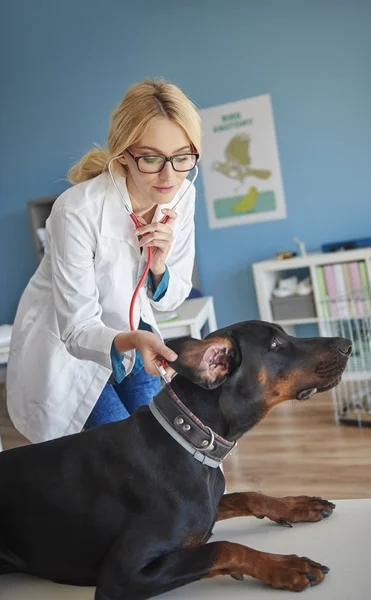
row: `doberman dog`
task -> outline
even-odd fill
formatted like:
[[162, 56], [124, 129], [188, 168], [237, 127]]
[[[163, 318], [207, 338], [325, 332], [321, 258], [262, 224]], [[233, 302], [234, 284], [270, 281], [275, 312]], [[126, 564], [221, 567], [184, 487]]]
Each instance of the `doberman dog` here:
[[177, 373], [169, 385], [164, 386], [151, 405], [142, 407], [126, 420], [101, 426], [88, 431], [46, 442], [6, 451], [0, 454], [0, 573], [23, 572], [66, 584], [96, 586], [96, 600], [144, 600], [200, 579], [224, 574], [239, 580], [248, 574], [274, 587], [299, 591], [323, 581], [328, 568], [306, 557], [265, 553], [239, 544], [227, 542], [208, 542], [215, 522], [238, 516], [267, 517], [276, 523], [315, 522], [329, 516], [335, 506], [326, 500], [306, 496], [275, 498], [253, 492], [224, 494], [226, 483], [219, 463], [240, 437], [260, 421], [278, 404], [289, 399], [306, 399], [338, 384], [351, 352], [351, 341], [341, 338], [297, 338], [289, 336], [277, 325], [259, 321], [247, 321], [214, 332], [202, 341], [184, 337], [168, 343], [179, 355], [172, 367]]

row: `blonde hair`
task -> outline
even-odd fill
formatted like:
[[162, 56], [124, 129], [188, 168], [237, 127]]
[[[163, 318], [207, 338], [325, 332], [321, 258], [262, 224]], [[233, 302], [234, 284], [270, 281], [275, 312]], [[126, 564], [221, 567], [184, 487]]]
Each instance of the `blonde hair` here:
[[[68, 172], [68, 179], [70, 183], [75, 184], [88, 180], [106, 171], [109, 163], [112, 158], [122, 155], [124, 151], [140, 139], [149, 125], [157, 119], [167, 117], [182, 127], [196, 151], [200, 154], [201, 138], [201, 121], [195, 106], [177, 86], [161, 80], [146, 80], [132, 86], [112, 114], [106, 149], [98, 145], [83, 156]], [[126, 168], [119, 161], [115, 161], [115, 168], [123, 170], [126, 175]]]

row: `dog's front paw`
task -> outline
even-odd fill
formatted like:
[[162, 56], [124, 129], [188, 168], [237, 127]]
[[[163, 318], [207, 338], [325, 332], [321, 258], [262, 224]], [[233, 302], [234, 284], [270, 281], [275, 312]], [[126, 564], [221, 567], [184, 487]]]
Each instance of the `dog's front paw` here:
[[330, 516], [335, 508], [335, 504], [332, 503], [319, 497], [299, 496], [294, 497], [274, 498], [267, 498], [266, 506], [264, 506], [264, 510], [265, 516], [274, 521], [281, 524], [288, 525], [299, 522], [317, 522]]
[[205, 577], [213, 577], [219, 575], [228, 575], [241, 582], [245, 574], [258, 579], [274, 588], [301, 591], [311, 586], [321, 583], [329, 571], [329, 568], [304, 556], [275, 554], [259, 551], [243, 545], [230, 542], [215, 542], [213, 549], [214, 562], [211, 570]]
[[297, 592], [302, 591], [311, 586], [316, 585], [322, 582], [325, 576], [329, 572], [329, 568], [314, 561], [306, 557], [299, 557], [296, 555], [276, 555], [266, 554], [261, 572], [256, 576], [261, 580], [277, 589], [286, 589]]

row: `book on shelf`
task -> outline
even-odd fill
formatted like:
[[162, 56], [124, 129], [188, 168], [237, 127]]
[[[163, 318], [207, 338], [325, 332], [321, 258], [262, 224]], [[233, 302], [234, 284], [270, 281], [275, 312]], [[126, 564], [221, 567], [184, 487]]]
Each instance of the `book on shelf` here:
[[365, 308], [367, 315], [371, 315], [370, 286], [368, 276], [367, 269], [366, 265], [364, 261], [359, 261], [359, 267], [360, 277], [361, 283], [362, 295], [364, 299]]
[[360, 274], [360, 264], [356, 261], [347, 264], [348, 269], [350, 278], [352, 293], [354, 301], [357, 316], [364, 316], [365, 312], [364, 295], [362, 289]]
[[335, 281], [337, 301], [338, 309], [340, 317], [349, 317], [350, 315], [349, 306], [343, 274], [342, 263], [338, 263], [333, 265]]
[[335, 274], [332, 265], [325, 265], [323, 268], [324, 272], [325, 282], [326, 284], [327, 296], [329, 300], [328, 305], [331, 316], [335, 317], [339, 317], [339, 312], [337, 302], [337, 292], [335, 278]]
[[349, 264], [347, 263], [343, 263], [339, 266], [341, 266], [342, 273], [342, 277], [344, 282], [345, 294], [346, 298], [350, 298], [352, 297], [353, 289], [351, 280], [350, 275]]
[[319, 292], [319, 296], [321, 301], [321, 317], [327, 317], [331, 316], [329, 304], [325, 300], [327, 296], [327, 292], [324, 271], [321, 266], [316, 266], [316, 272], [317, 284]]

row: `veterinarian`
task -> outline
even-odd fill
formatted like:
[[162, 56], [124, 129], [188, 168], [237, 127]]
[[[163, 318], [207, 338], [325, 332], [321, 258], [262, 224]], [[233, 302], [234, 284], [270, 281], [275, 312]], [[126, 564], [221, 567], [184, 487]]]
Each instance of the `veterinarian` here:
[[[153, 363], [161, 358], [171, 361], [177, 356], [164, 345], [152, 310], [169, 311], [176, 309], [189, 295], [194, 261], [194, 224], [195, 188], [187, 177], [196, 167], [200, 149], [200, 119], [192, 103], [177, 86], [160, 81], [147, 80], [132, 86], [113, 113], [106, 149], [98, 146], [87, 153], [69, 172], [69, 180], [73, 185], [56, 200], [46, 225], [46, 245], [43, 260], [23, 293], [15, 319], [7, 373], [8, 410], [15, 427], [33, 443], [75, 433], [105, 423], [125, 419], [141, 405], [149, 403], [160, 388], [160, 379]], [[153, 255], [148, 277], [138, 294], [133, 315], [135, 331], [129, 331], [129, 307], [134, 290], [145, 267], [149, 246]], [[132, 218], [141, 221], [137, 230]], [[160, 222], [165, 215], [167, 223]]]

